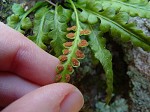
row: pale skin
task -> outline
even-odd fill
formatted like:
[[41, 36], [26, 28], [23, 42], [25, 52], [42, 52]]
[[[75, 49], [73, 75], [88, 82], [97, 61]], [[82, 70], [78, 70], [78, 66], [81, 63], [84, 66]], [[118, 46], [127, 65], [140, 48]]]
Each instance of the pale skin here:
[[72, 85], [67, 83], [54, 83], [56, 73], [55, 69], [59, 62], [59, 60], [53, 56], [47, 53], [38, 47], [31, 41], [18, 32], [14, 30], [0, 22], [0, 108], [1, 112], [79, 112], [79, 111], [83, 105], [84, 101], [82, 95], [78, 89]]

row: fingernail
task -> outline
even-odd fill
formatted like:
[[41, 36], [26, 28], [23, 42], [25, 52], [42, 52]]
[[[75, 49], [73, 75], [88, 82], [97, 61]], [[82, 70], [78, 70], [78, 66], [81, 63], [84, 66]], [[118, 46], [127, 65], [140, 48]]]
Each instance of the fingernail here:
[[60, 112], [79, 112], [79, 111], [82, 107], [84, 103], [83, 97], [81, 93], [78, 89], [75, 89], [74, 91], [67, 96], [66, 97], [61, 104], [61, 107]]

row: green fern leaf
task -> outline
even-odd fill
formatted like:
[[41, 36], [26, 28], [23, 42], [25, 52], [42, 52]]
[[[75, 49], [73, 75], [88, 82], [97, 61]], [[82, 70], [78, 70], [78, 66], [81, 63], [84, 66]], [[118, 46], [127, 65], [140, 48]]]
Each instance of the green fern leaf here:
[[84, 0], [84, 3], [79, 0], [78, 0], [76, 4], [75, 5], [80, 9], [80, 17], [84, 17], [79, 21], [86, 23], [85, 24], [90, 23], [89, 20], [89, 15], [95, 15], [100, 21], [100, 27], [101, 35], [98, 35], [98, 30], [99, 29], [95, 30], [96, 28], [93, 27], [92, 33], [90, 36], [90, 44], [92, 48], [92, 49], [95, 53], [95, 57], [100, 60], [106, 73], [107, 83], [107, 90], [106, 90], [108, 95], [106, 99], [107, 103], [110, 101], [113, 89], [113, 75], [112, 68], [111, 55], [109, 51], [105, 49], [105, 43], [103, 38], [102, 37], [103, 34], [107, 32], [109, 32], [111, 36], [115, 38], [117, 40], [125, 42], [130, 41], [136, 46], [142, 47], [144, 49], [150, 51], [150, 37], [146, 36], [143, 32], [137, 28], [135, 24], [131, 23], [128, 23], [128, 21], [130, 17], [128, 13], [127, 12], [123, 12], [117, 9], [111, 8], [102, 9], [101, 6], [99, 9], [93, 7], [94, 5], [102, 3], [99, 1], [101, 0], [88, 1], [90, 0]]
[[83, 22], [88, 22], [90, 24], [94, 24], [98, 22], [98, 19], [96, 15], [92, 14], [90, 14], [84, 10], [85, 11], [82, 11], [79, 17], [79, 20]]
[[19, 4], [13, 4], [12, 8], [13, 14], [7, 18], [7, 24], [11, 27], [20, 32], [24, 34], [25, 32], [25, 30], [27, 30], [31, 28], [32, 27], [32, 23], [30, 19], [30, 18], [27, 17], [29, 14], [38, 8], [45, 5], [45, 2], [39, 2], [35, 4], [32, 8], [27, 11], [25, 11], [23, 7]]
[[71, 17], [71, 13], [72, 15], [71, 11], [66, 9], [61, 6], [56, 6], [55, 9], [55, 11], [51, 12], [51, 14], [49, 16], [50, 20], [49, 18], [50, 22], [50, 28], [51, 30], [48, 35], [49, 35], [50, 39], [52, 39], [51, 43], [50, 43], [53, 48], [55, 53], [57, 57], [61, 55], [62, 53], [63, 47], [64, 49], [63, 44], [66, 40], [65, 37], [66, 39], [67, 29], [66, 31], [67, 27], [67, 24]]
[[[85, 10], [84, 10], [80, 13], [79, 18], [79, 20], [83, 22], [88, 22], [90, 24], [94, 24], [98, 22], [98, 19], [96, 15], [88, 12]], [[100, 2], [93, 0], [95, 1], [86, 0], [82, 1], [78, 0], [78, 4], [79, 4], [84, 7], [86, 7], [92, 10], [93, 11], [98, 11], [102, 9], [102, 4], [101, 6]]]
[[45, 7], [42, 7], [42, 8], [38, 10], [35, 14], [34, 23], [33, 34], [35, 35], [31, 36], [28, 36], [28, 38], [29, 38], [33, 41], [40, 47], [43, 49], [46, 49], [46, 45], [44, 43], [44, 39], [47, 38], [48, 38], [48, 34], [47, 29], [46, 29], [43, 27], [49, 23], [46, 21], [46, 18], [49, 12], [49, 8]]
[[112, 56], [110, 52], [105, 47], [105, 43], [106, 45], [105, 39], [100, 35], [100, 31], [99, 31], [93, 27], [91, 26], [90, 25], [90, 29], [92, 33], [91, 33], [89, 37], [90, 39], [89, 44], [94, 52], [96, 58], [99, 60], [103, 67], [106, 75], [107, 85], [106, 93], [107, 92], [106, 102], [109, 103], [111, 99], [113, 90], [113, 77], [112, 62]]
[[100, 0], [77, 0], [77, 4], [83, 7], [85, 7], [91, 9], [93, 11], [103, 10], [101, 9], [103, 8], [101, 3]]
[[19, 4], [14, 3], [12, 7], [12, 12], [17, 15], [23, 15], [25, 12], [24, 8]]
[[104, 9], [104, 10], [109, 7], [122, 11], [128, 12], [131, 16], [138, 16], [144, 18], [150, 18], [150, 2], [147, 0], [98, 0], [102, 5]]
[[[150, 51], [150, 37], [146, 36], [143, 32], [143, 31], [138, 29], [134, 23], [127, 23], [129, 18], [129, 15], [125, 12], [120, 12], [117, 14], [116, 15], [114, 11], [111, 7], [111, 9], [107, 9], [104, 11], [99, 13], [98, 15], [101, 20], [100, 30], [102, 30], [103, 31], [103, 27], [107, 28], [105, 29], [104, 30], [109, 31], [110, 31], [110, 33], [115, 39], [120, 40], [126, 42], [126, 41], [130, 41], [134, 44], [133, 45], [141, 47], [146, 50], [149, 51]], [[110, 16], [111, 14], [111, 18]]]
[[[120, 40], [124, 42], [130, 41], [136, 46], [141, 47], [145, 50], [150, 51], [150, 37], [146, 36], [143, 32], [144, 31], [139, 30], [136, 26], [136, 25], [132, 23], [128, 23], [129, 16], [128, 13], [124, 12], [119, 12], [112, 8], [108, 8], [103, 11], [95, 10], [90, 7], [90, 10], [89, 8], [85, 6], [85, 7], [81, 5], [81, 6], [78, 4], [75, 5], [84, 11], [88, 12], [88, 13], [96, 15], [101, 21], [100, 28], [100, 30], [104, 33], [109, 31], [111, 35], [112, 36], [116, 38], [114, 39]], [[91, 4], [93, 3], [91, 2], [90, 2]]]
[[68, 1], [71, 5], [75, 13], [74, 12], [75, 18], [75, 22], [76, 26], [73, 26], [69, 28], [67, 28], [68, 31], [72, 31], [65, 36], [70, 40], [62, 45], [66, 48], [63, 51], [63, 56], [62, 54], [59, 58], [61, 63], [57, 66], [57, 70], [56, 81], [67, 82], [69, 82], [70, 78], [70, 75], [74, 72], [73, 67], [79, 67], [80, 65], [79, 59], [83, 59], [84, 57], [84, 53], [80, 50], [79, 49], [83, 47], [85, 47], [89, 44], [88, 43], [87, 41], [83, 39], [81, 41], [80, 36], [83, 35], [87, 35], [91, 32], [88, 30], [82, 30], [81, 25], [80, 27], [79, 19], [78, 15], [77, 10], [73, 2], [71, 1], [73, 0], [68, 0]]

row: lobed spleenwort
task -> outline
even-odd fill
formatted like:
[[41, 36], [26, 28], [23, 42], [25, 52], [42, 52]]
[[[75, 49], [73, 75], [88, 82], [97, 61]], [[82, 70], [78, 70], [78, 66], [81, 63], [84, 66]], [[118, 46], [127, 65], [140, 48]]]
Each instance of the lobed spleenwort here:
[[20, 32], [24, 34], [25, 33], [24, 30], [27, 30], [31, 28], [32, 27], [32, 23], [28, 16], [29, 14], [41, 7], [46, 5], [46, 3], [44, 2], [37, 2], [33, 7], [26, 11], [25, 10], [20, 4], [15, 4], [12, 6], [12, 10], [14, 14], [13, 14], [7, 18], [7, 24], [11, 27]]
[[[47, 49], [47, 45], [50, 45], [52, 53], [57, 57], [59, 56], [60, 62], [56, 69], [57, 71], [56, 82], [69, 82], [70, 76], [74, 71], [73, 67], [81, 66], [79, 60], [84, 58], [85, 56], [81, 49], [83, 47], [85, 47], [89, 44], [94, 55], [99, 61], [102, 65], [105, 72], [107, 88], [106, 91], [107, 95], [106, 100], [107, 105], [111, 100], [112, 95], [113, 91], [113, 71], [112, 56], [106, 46], [105, 33], [110, 34], [111, 37], [119, 43], [127, 42], [131, 42], [135, 46], [140, 47], [147, 51], [150, 51], [150, 37], [146, 35], [133, 23], [129, 23], [129, 18], [137, 16], [150, 19], [150, 2], [147, 0], [73, 0], [75, 1], [70, 0], [66, 0], [63, 5], [67, 8], [62, 7], [62, 5], [57, 5], [53, 4], [53, 6], [49, 6], [46, 2], [40, 2], [36, 3], [33, 7], [26, 11], [24, 9], [20, 4], [14, 4], [12, 8], [13, 14], [7, 18], [7, 24], [18, 31], [19, 31], [27, 36], [39, 46], [45, 50]], [[89, 35], [88, 42], [80, 37], [83, 35]], [[73, 24], [75, 19], [75, 25], [71, 27], [67, 28], [69, 23]], [[26, 35], [31, 29], [33, 36]], [[34, 19], [29, 16], [31, 13], [35, 13]], [[43, 11], [43, 7], [47, 6], [48, 10]], [[63, 48], [63, 55], [61, 52]], [[52, 7], [55, 6], [55, 9]]]
[[81, 65], [80, 64], [79, 59], [83, 59], [84, 58], [84, 54], [80, 49], [80, 48], [88, 46], [88, 42], [86, 40], [82, 39], [80, 39], [80, 36], [84, 35], [88, 35], [90, 34], [90, 30], [83, 30], [80, 25], [79, 22], [77, 10], [73, 2], [71, 1], [73, 0], [69, 0], [69, 1], [71, 4], [74, 10], [76, 18], [76, 26], [73, 26], [69, 28], [67, 28], [67, 31], [72, 31], [65, 36], [70, 40], [67, 42], [66, 42], [63, 44], [65, 49], [63, 51], [63, 55], [62, 55], [58, 58], [60, 59], [60, 63], [57, 67], [57, 72], [56, 79], [57, 83], [58, 81], [65, 82], [69, 82], [70, 78], [70, 76], [73, 72], [74, 71], [73, 67], [77, 67]]

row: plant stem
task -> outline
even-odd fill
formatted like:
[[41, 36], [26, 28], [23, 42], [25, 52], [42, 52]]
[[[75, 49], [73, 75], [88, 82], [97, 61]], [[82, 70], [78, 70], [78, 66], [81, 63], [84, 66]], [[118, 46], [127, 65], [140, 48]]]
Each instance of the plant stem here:
[[80, 26], [79, 24], [79, 20], [78, 17], [79, 19], [78, 15], [77, 10], [73, 2], [71, 1], [73, 0], [69, 0], [74, 10], [76, 18], [76, 25], [79, 26]]
[[54, 6], [55, 8], [56, 6], [57, 5], [52, 2], [48, 0], [45, 1], [47, 2]]

